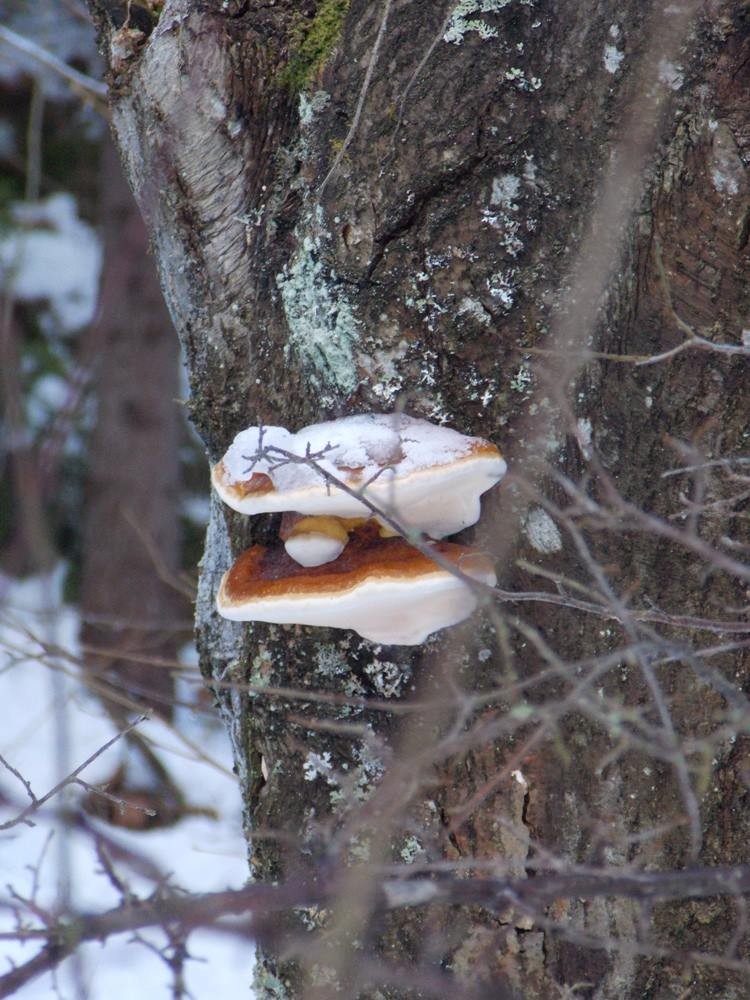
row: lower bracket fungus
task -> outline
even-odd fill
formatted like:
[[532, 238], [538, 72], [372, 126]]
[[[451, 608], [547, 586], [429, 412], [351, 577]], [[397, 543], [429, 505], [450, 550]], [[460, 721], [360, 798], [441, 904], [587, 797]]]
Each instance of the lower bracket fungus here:
[[[476, 588], [399, 537], [383, 538], [373, 521], [353, 530], [348, 545], [335, 560], [313, 567], [300, 566], [282, 547], [268, 548], [256, 544], [244, 552], [222, 579], [217, 600], [218, 613], [231, 620], [353, 629], [365, 639], [386, 645], [413, 645], [422, 643], [431, 633], [466, 619], [478, 605]], [[450, 542], [435, 542], [430, 545], [437, 557], [477, 583], [494, 587], [496, 580], [493, 565], [486, 555]]]

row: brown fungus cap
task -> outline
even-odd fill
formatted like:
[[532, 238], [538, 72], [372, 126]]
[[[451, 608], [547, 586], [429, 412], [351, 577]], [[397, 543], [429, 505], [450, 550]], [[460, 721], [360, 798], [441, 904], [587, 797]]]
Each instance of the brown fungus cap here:
[[[477, 607], [476, 595], [468, 585], [400, 538], [381, 538], [377, 526], [370, 523], [353, 531], [349, 544], [336, 560], [313, 568], [300, 566], [281, 547], [270, 549], [255, 545], [243, 553], [222, 580], [217, 599], [218, 613], [232, 620], [293, 624], [352, 629], [373, 642], [411, 645], [423, 642], [430, 633], [463, 620]], [[433, 549], [469, 577], [491, 586], [496, 582], [492, 562], [479, 552], [452, 543], [434, 542]]]

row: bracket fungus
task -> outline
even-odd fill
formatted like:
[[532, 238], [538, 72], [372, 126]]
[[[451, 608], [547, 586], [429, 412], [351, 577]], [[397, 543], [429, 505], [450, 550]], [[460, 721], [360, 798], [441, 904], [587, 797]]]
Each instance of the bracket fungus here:
[[394, 531], [421, 532], [439, 540], [478, 521], [481, 495], [501, 479], [507, 467], [497, 448], [491, 442], [402, 414], [366, 414], [308, 426], [295, 434], [281, 427], [252, 427], [240, 433], [212, 472], [213, 486], [228, 505], [242, 514], [284, 512], [280, 533], [285, 548], [255, 545], [242, 554], [221, 581], [216, 605], [220, 615], [232, 620], [349, 628], [375, 643], [412, 645], [422, 643], [431, 633], [464, 620], [477, 606], [477, 587], [471, 582], [493, 586], [497, 582], [490, 559], [464, 546], [435, 540], [416, 548]]
[[365, 522], [365, 518], [343, 518], [330, 515], [305, 515], [285, 513], [282, 518], [279, 534], [287, 553], [301, 566], [314, 567], [336, 559], [346, 546], [351, 531]]
[[482, 438], [463, 435], [452, 429], [399, 413], [358, 415], [308, 426], [294, 434], [281, 427], [251, 427], [239, 433], [212, 473], [212, 482], [220, 497], [232, 508], [245, 515], [290, 511], [308, 515], [329, 515], [346, 518], [371, 516], [371, 512], [361, 500], [334, 486], [326, 476], [334, 477], [394, 518], [405, 531], [421, 531], [433, 538], [447, 537], [478, 521], [480, 514], [480, 495], [500, 481], [507, 468], [496, 446]]
[[[412, 645], [422, 643], [432, 632], [460, 622], [470, 615], [478, 603], [474, 588], [399, 537], [382, 538], [376, 524], [371, 521], [352, 531], [350, 542], [336, 560], [314, 567], [302, 567], [282, 547], [266, 548], [257, 544], [244, 552], [222, 578], [216, 605], [221, 615], [235, 621], [261, 621], [279, 624], [295, 624], [352, 629], [375, 643]], [[492, 562], [479, 552], [448, 542], [435, 542], [430, 545], [441, 558], [478, 583], [494, 586], [496, 580]]]

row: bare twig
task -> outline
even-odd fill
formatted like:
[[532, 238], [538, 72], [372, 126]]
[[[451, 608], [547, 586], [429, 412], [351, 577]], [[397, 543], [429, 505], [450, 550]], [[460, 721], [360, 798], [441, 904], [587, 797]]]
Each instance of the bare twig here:
[[148, 716], [141, 716], [135, 720], [100, 747], [72, 771], [42, 796], [34, 799], [24, 810], [15, 817], [0, 824], [0, 830], [9, 829], [21, 823], [26, 823], [29, 817], [35, 813], [51, 799], [59, 793], [62, 789], [75, 782], [79, 775], [94, 761], [109, 749], [124, 736], [145, 720]]
[[[621, 897], [637, 900], [659, 900], [740, 896], [750, 891], [750, 865], [726, 867], [703, 867], [674, 872], [637, 872], [624, 870], [581, 868], [563, 873], [539, 873], [534, 879], [474, 878], [451, 874], [413, 878], [409, 866], [391, 871], [386, 879], [375, 870], [377, 911], [430, 904], [479, 906], [493, 913], [504, 912], [511, 905], [535, 913], [555, 899]], [[104, 940], [114, 935], [173, 924], [182, 925], [186, 934], [199, 927], [211, 927], [242, 936], [271, 914], [303, 907], [327, 905], [338, 889], [336, 878], [322, 875], [313, 882], [293, 882], [280, 885], [254, 885], [238, 890], [188, 896], [160, 892], [148, 900], [129, 901], [104, 913], [89, 914], [27, 932], [26, 940], [36, 938], [47, 943], [35, 957], [0, 977], [0, 998], [7, 997], [44, 972], [49, 972], [85, 941]], [[695, 954], [695, 960], [732, 967], [746, 968], [745, 963]], [[223, 923], [224, 917], [250, 915], [248, 923]], [[20, 900], [6, 901], [6, 908], [16, 908]]]
[[384, 35], [393, 0], [385, 0], [384, 7], [379, 29], [370, 55], [368, 65], [351, 125], [343, 142], [337, 153], [333, 163], [318, 190], [317, 196], [320, 201], [330, 179], [337, 170], [345, 154], [355, 135], [361, 119], [362, 112], [375, 68], [377, 64], [379, 52]]
[[93, 100], [99, 104], [106, 99], [108, 91], [106, 85], [76, 70], [32, 40], [20, 35], [6, 27], [0, 25], [0, 41], [4, 43], [11, 48], [31, 58], [44, 67], [53, 71], [67, 81], [76, 92]]

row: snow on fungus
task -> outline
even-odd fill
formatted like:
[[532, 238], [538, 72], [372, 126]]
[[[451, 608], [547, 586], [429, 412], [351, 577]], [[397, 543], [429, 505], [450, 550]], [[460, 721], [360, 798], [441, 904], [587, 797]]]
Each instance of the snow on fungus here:
[[[336, 560], [313, 568], [300, 566], [281, 547], [270, 549], [256, 545], [245, 551], [221, 580], [216, 607], [223, 617], [236, 621], [253, 621], [352, 629], [366, 639], [386, 645], [414, 645], [422, 643], [431, 633], [464, 620], [476, 609], [477, 597], [468, 585], [399, 537], [383, 538], [372, 521], [353, 531], [349, 544]], [[497, 581], [491, 561], [479, 552], [448, 542], [435, 542], [434, 550], [467, 576], [492, 587]]]
[[404, 529], [422, 531], [436, 539], [451, 535], [476, 522], [480, 515], [480, 495], [500, 481], [507, 468], [496, 446], [482, 438], [463, 435], [454, 430], [402, 414], [364, 414], [305, 427], [294, 435], [281, 427], [251, 427], [239, 433], [221, 461], [212, 469], [212, 481], [220, 497], [232, 508], [246, 515], [294, 510], [305, 515], [369, 516], [371, 512], [362, 502], [331, 485], [310, 463], [289, 461], [268, 449], [279, 448], [303, 460], [308, 454], [324, 472], [356, 490], [382, 510], [393, 516]]

